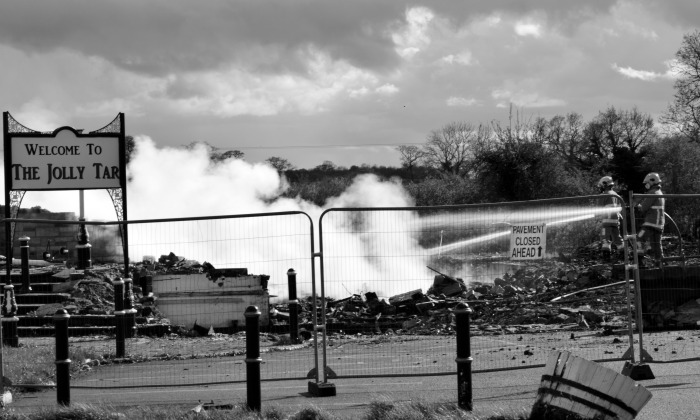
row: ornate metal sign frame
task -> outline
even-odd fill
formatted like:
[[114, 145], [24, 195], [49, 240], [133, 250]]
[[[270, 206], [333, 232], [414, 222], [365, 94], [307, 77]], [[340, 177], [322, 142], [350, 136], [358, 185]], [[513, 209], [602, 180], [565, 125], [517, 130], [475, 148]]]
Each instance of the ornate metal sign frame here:
[[[115, 119], [104, 127], [86, 134], [67, 126], [61, 127], [51, 132], [42, 132], [28, 128], [13, 118], [9, 112], [3, 112], [4, 173], [5, 177], [5, 219], [16, 219], [18, 215], [26, 190], [13, 190], [11, 180], [12, 138], [55, 138], [60, 131], [66, 129], [73, 131], [77, 138], [113, 138], [118, 142], [119, 158], [119, 188], [106, 188], [113, 203], [118, 221], [127, 221], [127, 187], [126, 164], [126, 143], [124, 113], [119, 113]], [[15, 223], [11, 221], [10, 228], [6, 230], [7, 275], [9, 280], [14, 243]], [[120, 233], [122, 238], [125, 266], [128, 270], [128, 229], [120, 224]]]

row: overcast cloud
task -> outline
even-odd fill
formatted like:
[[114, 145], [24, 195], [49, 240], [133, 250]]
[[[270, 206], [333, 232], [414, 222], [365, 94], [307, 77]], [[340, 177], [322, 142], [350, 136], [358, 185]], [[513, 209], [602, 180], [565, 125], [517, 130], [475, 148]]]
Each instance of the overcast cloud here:
[[2, 107], [30, 129], [49, 130], [66, 125], [93, 131], [110, 122], [118, 112], [126, 113], [127, 134], [149, 136], [160, 148], [204, 141], [222, 149], [241, 149], [251, 163], [273, 156], [285, 157], [298, 167], [313, 167], [328, 159], [341, 166], [368, 164], [400, 165], [396, 145], [423, 143], [429, 132], [455, 120], [476, 123], [506, 119], [510, 103], [525, 115], [546, 117], [576, 111], [588, 119], [610, 106], [628, 109], [634, 106], [655, 117], [662, 113], [673, 96], [673, 76], [668, 67], [685, 34], [694, 31], [700, 21], [700, 4], [697, 0], [579, 1], [560, 0], [522, 1], [340, 1], [314, 0], [240, 1], [128, 0], [92, 2], [82, 0], [44, 1], [0, 1], [0, 87]]

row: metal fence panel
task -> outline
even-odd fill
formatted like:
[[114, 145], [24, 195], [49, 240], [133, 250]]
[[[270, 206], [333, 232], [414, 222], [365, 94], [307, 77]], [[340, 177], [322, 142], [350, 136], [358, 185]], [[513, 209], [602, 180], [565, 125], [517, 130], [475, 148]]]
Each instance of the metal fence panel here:
[[[697, 211], [700, 207], [700, 195], [664, 195], [659, 196], [665, 199], [665, 221], [663, 233], [661, 237], [663, 258], [660, 262], [648, 257], [654, 254], [648, 250], [638, 255], [643, 337], [642, 341], [647, 361], [665, 362], [700, 358], [700, 347], [692, 331], [700, 327], [700, 218]], [[639, 208], [631, 207], [636, 223], [636, 231], [643, 229], [644, 216]], [[650, 195], [631, 194], [632, 201], [636, 204]], [[648, 244], [640, 244], [642, 250], [648, 247]]]
[[[564, 349], [592, 360], [614, 360], [622, 358], [628, 348], [626, 335], [614, 342], [614, 337], [600, 337], [581, 326], [581, 316], [585, 316], [589, 324], [614, 326], [621, 334], [627, 334], [629, 308], [624, 287], [624, 252], [604, 255], [600, 250], [602, 222], [611, 211], [605, 195], [525, 202], [422, 208], [380, 208], [331, 209], [325, 212], [320, 220], [323, 291], [325, 295], [327, 344], [325, 357], [329, 368], [340, 377], [360, 376], [446, 374], [455, 372], [454, 318], [451, 309], [460, 301], [466, 301], [474, 309], [472, 347], [474, 370], [507, 369], [540, 365], [553, 348]], [[446, 288], [438, 287], [439, 273], [464, 280], [468, 289], [445, 295]], [[589, 286], [604, 286], [597, 290], [562, 299], [560, 295]], [[539, 244], [521, 233], [533, 226], [541, 227]], [[401, 352], [393, 351], [391, 341], [402, 341]], [[620, 205], [612, 211], [623, 211]]]
[[[52, 328], [51, 316], [59, 306], [70, 309], [70, 346], [73, 374], [72, 385], [78, 387], [100, 387], [178, 386], [245, 381], [245, 354], [244, 311], [249, 303], [262, 309], [262, 379], [304, 378], [314, 365], [313, 349], [308, 344], [295, 344], [284, 338], [289, 326], [277, 325], [271, 333], [269, 302], [287, 301], [287, 270], [293, 268], [297, 274], [297, 289], [311, 294], [313, 277], [313, 227], [309, 217], [300, 211], [252, 215], [119, 222], [85, 222], [92, 246], [93, 267], [85, 271], [68, 269], [76, 256], [72, 250], [66, 255], [54, 251], [50, 262], [42, 261], [45, 243], [33, 243], [32, 268], [33, 306], [20, 314], [21, 349], [4, 347], [3, 366], [7, 376], [17, 385], [53, 383], [55, 369], [54, 342], [46, 328]], [[119, 229], [128, 229], [130, 268], [134, 287], [135, 329], [126, 324], [122, 355], [119, 346], [114, 314], [114, 281], [124, 278], [124, 253]], [[52, 230], [78, 231], [79, 221], [66, 222], [17, 219], [16, 224], [18, 234], [44, 238]], [[29, 362], [40, 377], [28, 377], [22, 373]], [[15, 289], [20, 287], [19, 270], [12, 270]], [[44, 302], [38, 292], [49, 283]], [[208, 272], [199, 267], [206, 262], [214, 268]], [[40, 272], [54, 279], [37, 280]], [[25, 356], [31, 348], [32, 361]], [[152, 265], [154, 259], [162, 264]]]

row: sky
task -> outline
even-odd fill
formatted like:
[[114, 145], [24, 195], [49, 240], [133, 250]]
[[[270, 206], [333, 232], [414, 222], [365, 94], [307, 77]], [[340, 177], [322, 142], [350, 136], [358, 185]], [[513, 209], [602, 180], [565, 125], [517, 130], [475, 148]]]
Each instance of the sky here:
[[329, 160], [340, 166], [371, 164], [398, 166], [401, 162], [395, 147], [402, 144], [423, 144], [429, 132], [456, 120], [478, 124], [507, 119], [510, 103], [528, 118], [578, 112], [588, 119], [610, 106], [638, 109], [655, 117], [665, 110], [673, 95], [673, 77], [668, 68], [685, 35], [696, 29], [700, 20], [700, 2], [689, 0], [585, 1], [576, 0], [502, 1], [299, 0], [245, 1], [128, 0], [89, 2], [79, 0], [0, 1], [0, 104], [21, 123], [36, 130], [49, 130], [66, 125], [91, 131], [109, 123], [120, 111], [125, 113], [127, 134], [148, 136], [160, 147], [178, 146], [201, 140], [224, 150], [242, 150], [250, 163], [276, 156], [285, 158], [298, 168], [311, 168]]
[[[412, 206], [413, 201], [399, 183], [370, 176], [358, 177], [350, 188], [321, 207], [282, 195], [286, 181], [263, 161], [275, 155], [300, 168], [312, 168], [329, 160], [338, 166], [367, 165], [400, 166], [399, 145], [423, 145], [430, 132], [455, 121], [476, 124], [507, 120], [511, 106], [524, 118], [551, 117], [576, 111], [588, 120], [608, 108], [633, 109], [658, 118], [674, 98], [672, 62], [685, 34], [695, 31], [700, 21], [700, 3], [696, 0], [492, 0], [271, 0], [267, 1], [239, 0], [0, 0], [0, 108], [26, 127], [43, 132], [66, 126], [91, 132], [108, 124], [122, 111], [125, 115], [126, 134], [136, 138], [136, 153], [129, 167], [128, 208], [129, 220], [301, 210], [317, 220], [324, 207]], [[78, 211], [78, 192], [28, 192], [21, 207], [41, 206], [52, 211]], [[88, 190], [84, 196], [87, 220], [116, 220], [114, 209], [105, 190]], [[210, 162], [205, 148], [183, 149], [192, 142], [206, 142], [219, 149], [244, 151], [245, 161]], [[389, 266], [356, 271], [361, 277], [371, 272], [384, 279]], [[372, 245], [359, 240], [352, 244], [360, 250]], [[414, 237], [401, 242], [416, 247]]]
[[671, 64], [685, 34], [695, 31], [700, 21], [700, 2], [694, 0], [581, 1], [577, 0], [500, 1], [300, 0], [249, 1], [245, 0], [127, 0], [90, 2], [83, 0], [0, 0], [0, 105], [24, 126], [43, 132], [64, 126], [93, 131], [111, 122], [119, 112], [125, 113], [126, 133], [161, 151], [201, 141], [223, 150], [241, 150], [251, 166], [273, 156], [284, 158], [298, 168], [312, 168], [328, 160], [339, 166], [368, 165], [400, 166], [399, 145], [422, 145], [431, 131], [456, 121], [476, 124], [507, 120], [511, 104], [524, 118], [547, 117], [576, 112], [589, 119], [611, 106], [639, 110], [656, 118], [665, 111], [674, 94]]

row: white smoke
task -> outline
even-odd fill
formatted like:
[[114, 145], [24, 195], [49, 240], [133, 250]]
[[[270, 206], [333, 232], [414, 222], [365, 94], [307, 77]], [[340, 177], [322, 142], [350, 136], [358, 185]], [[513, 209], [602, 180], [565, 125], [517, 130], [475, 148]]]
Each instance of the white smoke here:
[[[340, 196], [330, 198], [322, 208], [299, 198], [282, 197], [288, 183], [269, 164], [233, 159], [213, 163], [204, 145], [191, 148], [159, 148], [149, 137], [135, 137], [136, 149], [128, 168], [127, 205], [129, 221], [231, 215], [264, 214], [275, 212], [306, 212], [314, 226], [313, 251], [311, 244], [311, 226], [307, 217], [298, 215], [270, 217], [265, 216], [215, 220], [132, 224], [129, 228], [129, 258], [137, 262], [146, 255], [157, 257], [172, 252], [185, 258], [211, 262], [216, 268], [246, 267], [251, 274], [270, 274], [270, 292], [286, 297], [287, 269], [295, 268], [301, 296], [311, 294], [311, 254], [320, 250], [318, 231], [321, 218], [326, 236], [324, 244], [326, 294], [336, 298], [369, 291], [388, 296], [424, 286], [431, 277], [425, 268], [425, 252], [418, 247], [415, 215], [411, 212], [332, 212], [322, 217], [323, 211], [330, 208], [409, 207], [414, 202], [398, 181], [382, 181], [374, 175], [360, 175]], [[22, 208], [40, 206], [53, 212], [72, 211], [78, 213], [79, 201], [77, 191], [45, 192], [30, 191], [26, 194]], [[108, 194], [104, 190], [85, 191], [85, 216], [87, 220], [113, 221], [117, 217]], [[316, 275], [317, 288], [320, 283], [320, 268], [317, 264]], [[420, 277], [411, 280], [407, 273]]]
[[[319, 221], [325, 209], [355, 207], [408, 207], [413, 205], [412, 199], [398, 181], [382, 181], [373, 175], [360, 175], [340, 196], [332, 197], [322, 208], [299, 198], [282, 197], [288, 184], [270, 165], [234, 159], [213, 163], [204, 145], [190, 150], [181, 148], [158, 148], [150, 138], [136, 138], [136, 151], [129, 166], [128, 207], [130, 220], [250, 214], [299, 211], [308, 214], [314, 227], [314, 252], [319, 251], [320, 241], [318, 234]], [[190, 258], [211, 262], [217, 268], [247, 267], [250, 273], [271, 275], [270, 286], [272, 292], [280, 296], [286, 296], [286, 270], [293, 267], [296, 271], [301, 295], [311, 294], [311, 238], [309, 220], [303, 216], [259, 217], [191, 223], [170, 223], [160, 227], [134, 225], [129, 231], [130, 257], [138, 259], [147, 253], [156, 256], [170, 252]], [[406, 277], [395, 272], [397, 268], [425, 272], [425, 265], [414, 235], [415, 215], [405, 211], [400, 218], [390, 216], [392, 235], [374, 235], [368, 233], [386, 231], [381, 225], [385, 219], [349, 212], [326, 217], [323, 228], [328, 232], [343, 232], [326, 240], [324, 254], [338, 257], [325, 262], [326, 294], [335, 297], [343, 297], [350, 293], [372, 291], [384, 296], [405, 292], [408, 285], [385, 280]], [[411, 255], [410, 261], [396, 262], [407, 255]], [[320, 271], [317, 265], [317, 286], [320, 279]], [[352, 270], [347, 269], [347, 263], [352, 263]]]

